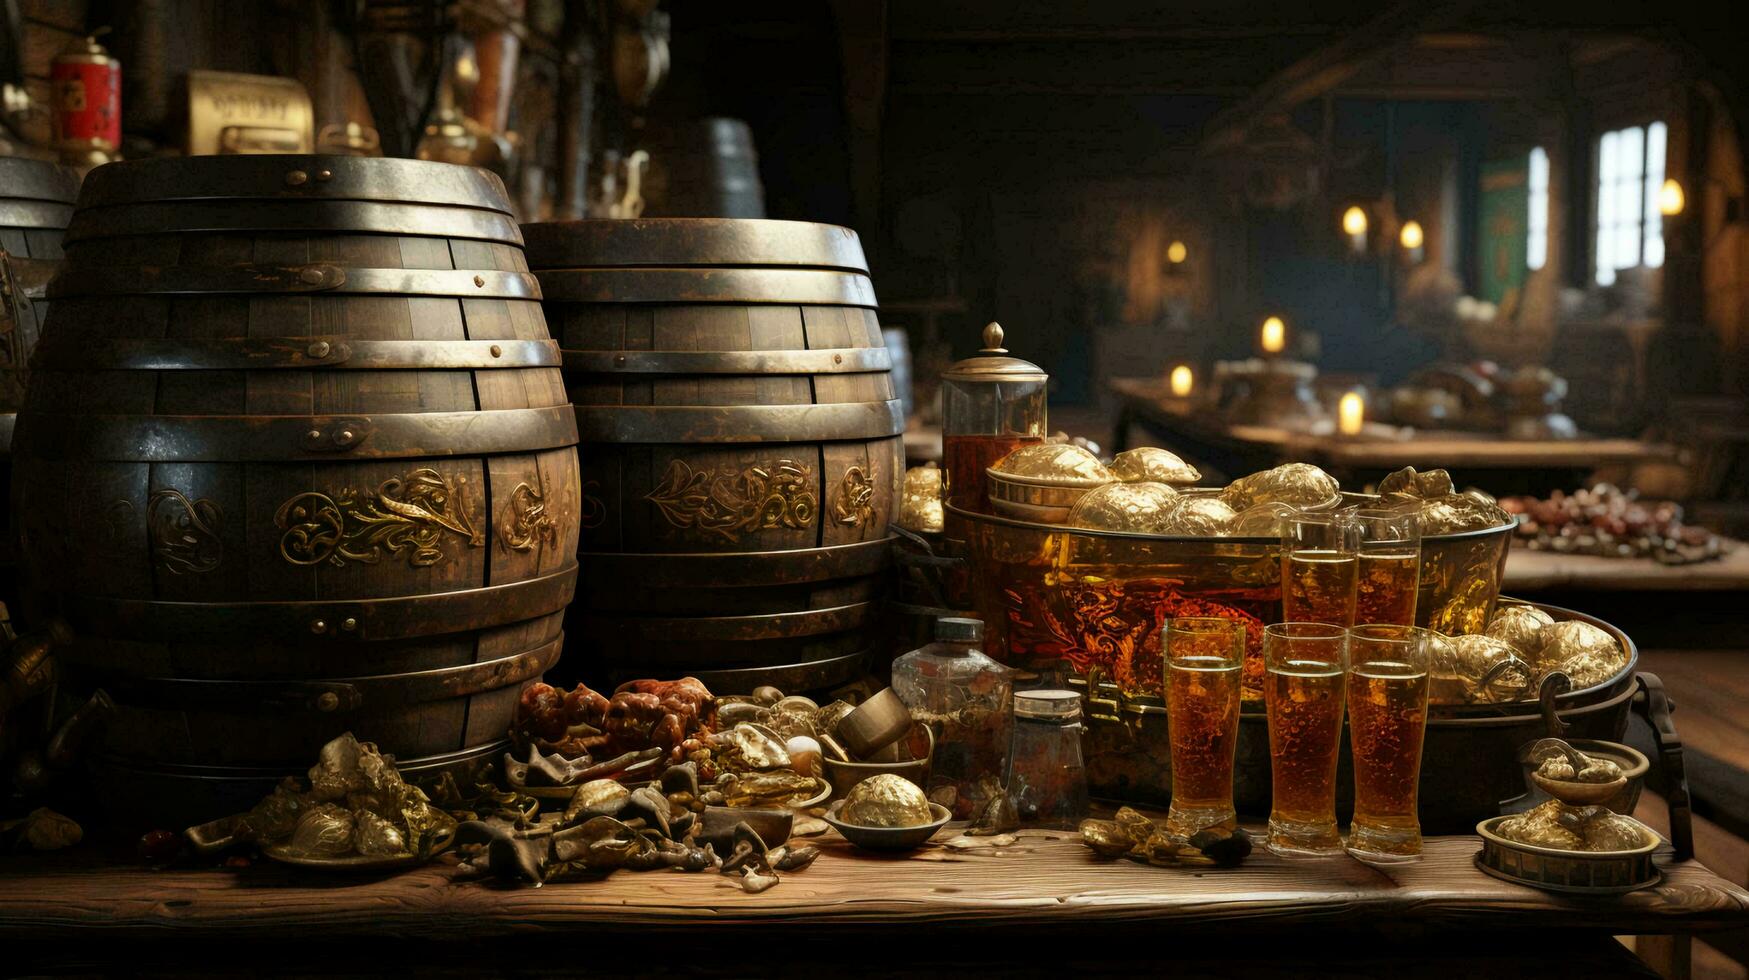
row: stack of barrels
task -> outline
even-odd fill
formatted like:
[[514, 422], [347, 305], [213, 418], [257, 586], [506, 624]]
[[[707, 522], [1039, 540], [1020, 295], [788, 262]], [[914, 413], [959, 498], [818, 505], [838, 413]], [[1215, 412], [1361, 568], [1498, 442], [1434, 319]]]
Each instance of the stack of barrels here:
[[830, 225], [766, 220], [646, 219], [525, 225], [530, 263], [541, 281], [548, 319], [559, 339], [582, 442], [582, 584], [573, 614], [566, 670], [593, 682], [692, 673], [723, 694], [769, 684], [791, 692], [829, 687], [862, 675], [888, 550], [887, 535], [903, 476], [903, 414], [895, 395], [865, 259], [855, 232]]
[[308, 769], [322, 743], [348, 730], [394, 755], [410, 778], [468, 766], [501, 753], [518, 695], [558, 659], [573, 587], [580, 507], [574, 418], [503, 184], [487, 172], [432, 162], [342, 157], [240, 156], [153, 160], [104, 166], [88, 175], [66, 238], [66, 270], [49, 289], [52, 306], [17, 429], [15, 492], [31, 578], [46, 612], [65, 616], [77, 639], [61, 655], [74, 683], [105, 688], [118, 705], [96, 757], [100, 786], [132, 815], [209, 817], [249, 807], [283, 775]]

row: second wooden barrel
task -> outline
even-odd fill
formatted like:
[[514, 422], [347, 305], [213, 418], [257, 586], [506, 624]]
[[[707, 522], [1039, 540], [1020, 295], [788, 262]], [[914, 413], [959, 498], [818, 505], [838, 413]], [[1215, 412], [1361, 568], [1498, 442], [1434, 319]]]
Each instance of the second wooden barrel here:
[[888, 549], [888, 528], [903, 477], [902, 425], [860, 242], [849, 229], [812, 223], [756, 220], [648, 219], [525, 225], [531, 265], [541, 280], [548, 316], [564, 351], [567, 385], [577, 411], [583, 464], [582, 569], [567, 668], [592, 683], [629, 677], [694, 675], [727, 694], [770, 683], [790, 692], [831, 687], [864, 672]]
[[731, 118], [709, 117], [684, 121], [667, 128], [656, 128], [644, 137], [642, 147], [651, 155], [641, 190], [646, 203], [644, 214], [654, 217], [713, 217], [747, 219], [765, 218], [766, 208], [752, 133], [745, 121]]
[[36, 345], [47, 306], [43, 299], [46, 284], [60, 266], [63, 233], [71, 216], [79, 185], [78, 175], [68, 168], [39, 160], [0, 157], [0, 272], [0, 499], [8, 502], [0, 507], [0, 600], [11, 606], [16, 600], [15, 576], [17, 557], [9, 500], [11, 473], [10, 446], [18, 411], [23, 403], [29, 359]]
[[100, 786], [129, 811], [211, 818], [250, 804], [282, 775], [307, 770], [326, 740], [349, 730], [422, 773], [501, 752], [518, 695], [560, 657], [563, 612], [574, 591], [579, 492], [574, 417], [502, 183], [486, 171], [421, 161], [312, 156], [222, 156], [109, 164], [88, 175], [67, 239], [67, 269], [50, 287], [53, 303], [15, 439], [16, 493], [29, 567], [47, 608], [66, 617], [77, 638], [63, 656], [76, 685], [107, 689], [118, 706], [99, 754]]

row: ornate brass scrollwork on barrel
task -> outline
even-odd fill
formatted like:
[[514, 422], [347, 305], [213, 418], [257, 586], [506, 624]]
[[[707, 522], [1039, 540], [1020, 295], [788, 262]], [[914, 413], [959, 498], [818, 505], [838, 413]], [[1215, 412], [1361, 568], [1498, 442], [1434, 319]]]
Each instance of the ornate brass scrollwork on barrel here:
[[153, 492], [149, 498], [147, 517], [154, 555], [159, 567], [169, 574], [194, 574], [207, 572], [217, 568], [223, 560], [223, 543], [218, 531], [222, 516], [221, 508], [213, 500], [202, 498], [192, 501], [177, 489], [165, 488]]
[[833, 515], [838, 524], [850, 527], [860, 527], [874, 518], [874, 486], [863, 467], [857, 464], [847, 468], [835, 491], [833, 502]]
[[498, 526], [499, 541], [504, 550], [523, 552], [531, 550], [537, 543], [553, 544], [557, 541], [558, 523], [553, 513], [549, 510], [541, 493], [526, 483], [519, 483], [511, 493], [509, 502], [502, 512]]
[[800, 529], [812, 526], [818, 510], [818, 499], [813, 487], [813, 471], [803, 463], [786, 459], [751, 464], [737, 472], [713, 467], [695, 471], [684, 460], [672, 459], [660, 485], [646, 496], [672, 525], [679, 528], [694, 528], [719, 535], [733, 544], [743, 532], [781, 528]]
[[401, 478], [392, 478], [382, 483], [370, 494], [348, 487], [333, 497], [315, 490], [298, 493], [279, 506], [274, 523], [284, 531], [280, 543], [280, 555], [294, 565], [315, 565], [325, 561], [342, 568], [349, 560], [372, 565], [387, 557], [403, 557], [414, 567], [431, 567], [450, 557], [444, 547], [446, 533], [461, 536], [471, 548], [484, 545], [484, 534], [475, 527], [463, 478], [447, 478], [433, 468], [420, 468]]

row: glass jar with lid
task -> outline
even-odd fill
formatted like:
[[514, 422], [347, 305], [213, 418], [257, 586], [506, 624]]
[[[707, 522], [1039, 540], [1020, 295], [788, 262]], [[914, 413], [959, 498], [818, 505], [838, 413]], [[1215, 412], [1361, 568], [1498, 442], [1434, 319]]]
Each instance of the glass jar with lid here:
[[1023, 825], [1067, 829], [1076, 828], [1088, 812], [1089, 797], [1081, 743], [1081, 695], [1071, 690], [1040, 689], [1017, 692], [1014, 696], [1014, 723], [1009, 755], [1007, 790]]
[[981, 652], [984, 624], [977, 619], [944, 617], [936, 619], [933, 643], [900, 656], [892, 664], [892, 688], [909, 710], [913, 720], [929, 724], [935, 736], [935, 751], [926, 790], [931, 800], [952, 810], [956, 819], [969, 819], [978, 813], [990, 797], [1002, 790], [1010, 741], [1012, 671]]
[[[944, 501], [963, 510], [985, 513], [990, 510], [985, 485], [985, 470], [1020, 445], [1042, 441], [1047, 434], [1047, 374], [1036, 364], [1008, 355], [1001, 326], [993, 321], [983, 329], [983, 348], [974, 356], [954, 363], [942, 374], [943, 478]], [[955, 536], [949, 517], [949, 538]]]

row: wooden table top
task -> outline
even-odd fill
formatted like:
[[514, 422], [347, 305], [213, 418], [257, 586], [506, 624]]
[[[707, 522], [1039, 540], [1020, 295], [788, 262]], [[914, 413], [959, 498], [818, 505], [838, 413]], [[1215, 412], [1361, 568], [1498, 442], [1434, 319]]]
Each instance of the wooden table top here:
[[1359, 439], [1305, 433], [1276, 426], [1229, 424], [1211, 412], [1197, 411], [1171, 399], [1162, 380], [1149, 378], [1119, 378], [1108, 384], [1132, 411], [1139, 411], [1153, 422], [1211, 438], [1269, 448], [1284, 461], [1306, 461], [1332, 468], [1364, 470], [1398, 468], [1402, 466], [1461, 468], [1590, 468], [1602, 464], [1667, 458], [1674, 452], [1668, 447], [1635, 439], [1595, 438], [1536, 440], [1509, 440], [1498, 434], [1433, 430], [1412, 430], [1374, 425]]
[[1684, 565], [1665, 565], [1648, 558], [1621, 559], [1530, 550], [1515, 544], [1507, 560], [1503, 589], [1508, 592], [1562, 589], [1597, 591], [1705, 592], [1749, 590], [1749, 545], [1738, 541], [1726, 541], [1727, 553], [1715, 560]]
[[815, 933], [928, 928], [1081, 929], [1105, 927], [1191, 934], [1226, 924], [1264, 931], [1273, 926], [1368, 932], [1383, 923], [1394, 929], [1559, 930], [1622, 934], [1690, 932], [1749, 926], [1749, 893], [1693, 861], [1672, 864], [1665, 848], [1660, 885], [1614, 899], [1571, 899], [1492, 879], [1472, 864], [1479, 843], [1472, 837], [1432, 838], [1421, 862], [1381, 871], [1348, 859], [1285, 861], [1259, 849], [1241, 868], [1227, 870], [1162, 868], [1098, 859], [1070, 832], [1032, 830], [1010, 847], [957, 852], [935, 843], [909, 855], [886, 856], [857, 851], [832, 832], [817, 840], [824, 853], [812, 866], [760, 894], [745, 894], [730, 877], [709, 873], [621, 871], [603, 879], [515, 889], [450, 880], [451, 869], [438, 863], [387, 878], [323, 877], [266, 863], [240, 870], [157, 870], [107, 864], [87, 853], [0, 858], [0, 942], [188, 937], [219, 942], [354, 934], [387, 937], [470, 939], [589, 929], [589, 934], [670, 928], [710, 933], [793, 924]]

